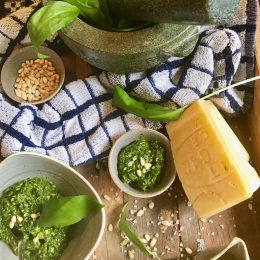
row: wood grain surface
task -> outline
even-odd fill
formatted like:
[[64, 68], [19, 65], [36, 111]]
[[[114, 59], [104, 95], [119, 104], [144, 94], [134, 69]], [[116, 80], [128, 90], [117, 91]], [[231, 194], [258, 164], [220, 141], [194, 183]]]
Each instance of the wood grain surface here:
[[[123, 247], [119, 245], [123, 240], [122, 235], [118, 228], [118, 223], [119, 213], [125, 201], [129, 202], [127, 213], [127, 217], [131, 228], [141, 237], [148, 233], [151, 237], [157, 237], [157, 242], [155, 246], [161, 259], [191, 259], [200, 250], [209, 250], [218, 248], [222, 248], [228, 244], [233, 237], [237, 236], [243, 239], [246, 243], [252, 260], [260, 260], [260, 189], [256, 192], [253, 198], [209, 219], [203, 220], [199, 219], [187, 200], [180, 183], [177, 178], [170, 189], [162, 195], [151, 199], [156, 204], [152, 210], [148, 208], [149, 199], [137, 199], [121, 192], [114, 184], [109, 175], [108, 170], [96, 169], [95, 162], [91, 165], [76, 168], [94, 187], [102, 198], [107, 195], [112, 199], [109, 201], [104, 199], [107, 221], [107, 228], [109, 224], [113, 224], [113, 231], [106, 230], [102, 240], [92, 259], [114, 260], [129, 259], [127, 252], [133, 249], [135, 258], [141, 260], [150, 259], [133, 246], [129, 245]], [[227, 120], [249, 152], [254, 161], [254, 164], [260, 172], [260, 80], [255, 84], [255, 98], [253, 108], [247, 115], [237, 118]], [[67, 72], [74, 74], [78, 78], [85, 78], [93, 72], [92, 68], [86, 63], [74, 55], [68, 55], [63, 58]], [[256, 50], [257, 58], [257, 64], [260, 65], [260, 35], [259, 30]], [[143, 216], [137, 218], [136, 214], [131, 214], [129, 210], [137, 210], [145, 208], [145, 212]], [[160, 223], [162, 219], [170, 221], [171, 226], [165, 229]], [[192, 255], [188, 254], [185, 248], [192, 249]]]

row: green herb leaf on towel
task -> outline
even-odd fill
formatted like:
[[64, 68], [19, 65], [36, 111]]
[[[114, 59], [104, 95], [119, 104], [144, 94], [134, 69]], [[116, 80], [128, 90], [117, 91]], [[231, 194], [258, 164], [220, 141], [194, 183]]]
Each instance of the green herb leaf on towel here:
[[[137, 116], [154, 121], [173, 121], [178, 120], [184, 111], [192, 104], [176, 109], [171, 109], [157, 104], [153, 104], [146, 102], [138, 101], [132, 97], [127, 94], [119, 85], [115, 85], [114, 90], [112, 102], [113, 106], [120, 108], [126, 112], [131, 113]], [[233, 84], [218, 90], [199, 99], [204, 100], [219, 94], [225, 91], [250, 82], [260, 79], [260, 75], [234, 84]]]
[[150, 251], [130, 229], [128, 226], [128, 224], [124, 213], [127, 206], [127, 202], [123, 207], [120, 215], [119, 226], [121, 230], [122, 231], [123, 231], [130, 241], [136, 246], [144, 253], [149, 256], [153, 256], [157, 259], [160, 260], [156, 253]]
[[78, 196], [73, 196], [57, 198], [53, 198], [49, 200], [43, 205], [41, 215], [38, 221], [37, 221], [40, 226], [47, 227], [55, 226], [56, 227], [63, 227], [71, 225], [78, 222], [83, 219], [89, 216], [98, 212], [104, 206], [91, 197], [87, 195], [80, 195]]
[[140, 117], [148, 119], [154, 121], [168, 121], [177, 120], [188, 106], [183, 107], [178, 109], [171, 109], [157, 104], [153, 104], [136, 100], [130, 96], [118, 85], [116, 85], [114, 91], [112, 103], [114, 107], [115, 106], [122, 109], [127, 112], [132, 113]]

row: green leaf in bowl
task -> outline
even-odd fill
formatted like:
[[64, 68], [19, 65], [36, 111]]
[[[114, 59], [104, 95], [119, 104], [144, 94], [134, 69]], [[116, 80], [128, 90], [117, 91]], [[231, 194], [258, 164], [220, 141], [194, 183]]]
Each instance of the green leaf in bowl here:
[[78, 196], [73, 196], [57, 198], [52, 198], [43, 205], [42, 210], [41, 216], [37, 222], [40, 226], [45, 227], [53, 227], [51, 226], [59, 227], [63, 227], [68, 226], [74, 224], [87, 217], [99, 211], [104, 206], [91, 197], [87, 195], [80, 195]]

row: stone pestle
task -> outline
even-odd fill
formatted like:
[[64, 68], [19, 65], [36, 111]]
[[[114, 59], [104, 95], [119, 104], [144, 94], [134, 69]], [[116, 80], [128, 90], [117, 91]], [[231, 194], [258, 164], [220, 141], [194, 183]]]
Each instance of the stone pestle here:
[[107, 0], [111, 11], [116, 15], [138, 21], [147, 21], [159, 23], [173, 23], [196, 24], [225, 24], [234, 16], [238, 7], [240, 0]]

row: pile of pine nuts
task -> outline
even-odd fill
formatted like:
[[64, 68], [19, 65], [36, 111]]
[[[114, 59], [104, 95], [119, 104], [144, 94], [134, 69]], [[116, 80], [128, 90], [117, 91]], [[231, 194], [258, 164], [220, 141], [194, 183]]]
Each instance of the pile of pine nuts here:
[[21, 64], [21, 67], [18, 71], [18, 76], [15, 82], [15, 94], [20, 98], [26, 101], [33, 102], [42, 100], [46, 98], [52, 94], [57, 88], [59, 84], [60, 80], [60, 75], [56, 71], [55, 67], [53, 66], [52, 62], [46, 59], [36, 59], [34, 60], [27, 60]]

